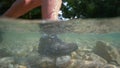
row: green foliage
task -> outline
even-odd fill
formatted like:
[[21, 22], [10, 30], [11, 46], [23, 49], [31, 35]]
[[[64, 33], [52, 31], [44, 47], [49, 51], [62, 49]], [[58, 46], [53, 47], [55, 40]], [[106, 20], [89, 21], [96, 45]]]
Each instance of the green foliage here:
[[63, 2], [68, 4], [66, 5], [63, 4], [62, 9], [63, 13], [63, 17], [70, 18], [72, 19], [76, 17], [79, 18], [96, 18], [111, 17], [120, 16], [120, 0], [63, 0], [65, 1]]
[[[69, 19], [78, 18], [100, 18], [109, 17], [113, 17], [120, 16], [120, 0], [63, 0], [62, 8], [61, 9], [63, 13], [62, 14], [63, 17], [66, 18], [71, 18]], [[41, 11], [40, 7], [38, 7], [34, 9], [23, 16], [19, 17], [21, 18], [28, 19], [41, 19]], [[15, 0], [0, 0], [0, 15], [2, 15], [12, 4]], [[63, 3], [67, 3], [66, 5]]]

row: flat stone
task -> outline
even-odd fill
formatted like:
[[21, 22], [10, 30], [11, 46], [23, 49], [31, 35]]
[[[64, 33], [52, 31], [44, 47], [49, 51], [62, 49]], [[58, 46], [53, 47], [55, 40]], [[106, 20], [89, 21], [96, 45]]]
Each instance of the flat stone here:
[[120, 55], [117, 49], [116, 47], [115, 49], [115, 47], [108, 44], [102, 41], [98, 41], [97, 43], [96, 41], [96, 46], [93, 48], [93, 52], [103, 58], [109, 63], [111, 63], [115, 64], [120, 65]]

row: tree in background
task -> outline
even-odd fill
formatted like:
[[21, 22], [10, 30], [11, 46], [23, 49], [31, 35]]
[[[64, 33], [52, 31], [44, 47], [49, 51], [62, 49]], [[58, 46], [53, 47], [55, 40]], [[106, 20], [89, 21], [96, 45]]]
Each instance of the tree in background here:
[[[120, 16], [120, 0], [63, 0], [63, 4], [61, 9], [62, 13], [61, 17], [72, 19], [77, 18], [98, 18], [111, 17], [115, 17]], [[41, 12], [40, 7], [38, 7], [34, 9], [23, 16], [19, 18], [30, 19], [41, 19]], [[0, 15], [2, 15], [12, 4], [15, 0], [0, 0]]]
[[62, 13], [63, 17], [64, 17], [72, 19], [75, 18], [100, 18], [109, 17], [113, 17], [120, 16], [120, 0], [63, 0], [64, 2], [62, 7], [63, 15]]

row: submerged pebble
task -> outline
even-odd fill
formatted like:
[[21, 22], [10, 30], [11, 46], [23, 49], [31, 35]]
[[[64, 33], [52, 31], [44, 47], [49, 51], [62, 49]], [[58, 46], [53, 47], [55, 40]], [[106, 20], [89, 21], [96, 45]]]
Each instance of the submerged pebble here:
[[119, 68], [114, 65], [110, 64], [106, 64], [103, 68]]
[[61, 67], [61, 68], [65, 67], [69, 65], [71, 61], [71, 57], [69, 56], [61, 56], [63, 57], [58, 57], [56, 60], [56, 65], [57, 67]]

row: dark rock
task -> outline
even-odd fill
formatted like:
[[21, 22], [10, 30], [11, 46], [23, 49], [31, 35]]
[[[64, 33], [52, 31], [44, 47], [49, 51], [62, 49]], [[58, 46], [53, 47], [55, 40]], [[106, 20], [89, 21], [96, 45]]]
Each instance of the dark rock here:
[[40, 38], [40, 43], [38, 48], [38, 52], [43, 55], [50, 56], [55, 56], [55, 57], [59, 56], [68, 55], [72, 52], [76, 50], [78, 48], [77, 44], [73, 43], [67, 43], [63, 42], [55, 35], [44, 35], [44, 36]]
[[120, 65], [120, 56], [118, 51], [117, 48], [116, 48], [105, 43], [101, 41], [99, 41], [95, 44], [97, 45], [93, 48], [93, 52], [103, 58], [109, 63], [116, 64], [116, 65]]

